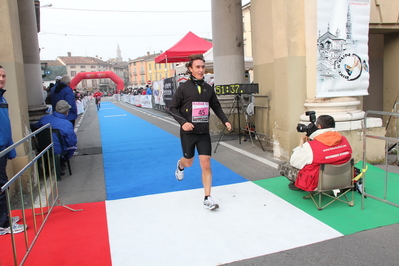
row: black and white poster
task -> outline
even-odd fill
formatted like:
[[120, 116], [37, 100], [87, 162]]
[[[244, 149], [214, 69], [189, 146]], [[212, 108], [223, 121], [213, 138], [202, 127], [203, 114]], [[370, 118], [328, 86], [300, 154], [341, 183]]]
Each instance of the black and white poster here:
[[163, 80], [163, 100], [165, 104], [166, 110], [168, 110], [172, 103], [174, 92], [174, 82], [173, 78], [167, 78]]
[[317, 47], [317, 82], [316, 97], [320, 98], [325, 97], [336, 97], [368, 95], [369, 77], [368, 54], [368, 38], [370, 7], [370, 0], [317, 0], [317, 26], [318, 30]]

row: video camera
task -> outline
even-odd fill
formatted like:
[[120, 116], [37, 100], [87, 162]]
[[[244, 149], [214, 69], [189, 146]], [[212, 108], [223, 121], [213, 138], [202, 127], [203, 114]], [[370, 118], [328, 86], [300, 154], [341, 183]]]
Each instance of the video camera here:
[[298, 132], [306, 132], [306, 136], [308, 137], [317, 130], [318, 130], [317, 126], [315, 124], [316, 119], [316, 115], [315, 111], [308, 111], [305, 113], [307, 117], [308, 115], [309, 117], [310, 123], [307, 125], [298, 123], [297, 128], [296, 128]]

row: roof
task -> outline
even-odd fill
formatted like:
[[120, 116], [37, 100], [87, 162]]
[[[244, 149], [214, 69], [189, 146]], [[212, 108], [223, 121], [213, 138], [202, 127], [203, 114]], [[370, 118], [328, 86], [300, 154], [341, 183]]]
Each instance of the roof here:
[[199, 37], [190, 31], [178, 42], [173, 46], [155, 58], [155, 63], [169, 63], [182, 62], [189, 61], [189, 56], [193, 54], [202, 54], [209, 50], [212, 46], [212, 43], [204, 39]]
[[99, 59], [92, 57], [74, 56], [64, 56], [62, 57], [58, 57], [57, 60], [58, 60], [64, 64], [67, 65], [78, 65], [76, 64], [83, 65], [90, 65], [97, 64], [95, 65], [102, 64], [107, 64], [107, 63]]
[[159, 55], [159, 53], [157, 54], [148, 54], [144, 56], [138, 57], [132, 60], [129, 60], [129, 63], [134, 62], [147, 61], [145, 62], [152, 61], [153, 61], [155, 57]]
[[47, 63], [47, 67], [52, 66], [64, 66], [60, 61], [56, 60], [41, 60], [41, 63]]

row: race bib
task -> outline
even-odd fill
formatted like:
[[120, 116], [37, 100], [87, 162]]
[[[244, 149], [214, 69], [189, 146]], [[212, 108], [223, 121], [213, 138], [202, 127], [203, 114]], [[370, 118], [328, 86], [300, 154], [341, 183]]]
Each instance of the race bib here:
[[207, 102], [193, 102], [192, 105], [192, 122], [195, 123], [203, 123], [208, 122], [209, 112], [209, 103]]

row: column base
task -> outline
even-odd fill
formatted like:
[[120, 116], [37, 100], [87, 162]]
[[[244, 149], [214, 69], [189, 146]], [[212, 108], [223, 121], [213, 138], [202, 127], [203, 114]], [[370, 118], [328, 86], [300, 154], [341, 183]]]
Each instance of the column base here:
[[36, 122], [43, 116], [48, 114], [46, 112], [48, 108], [46, 105], [42, 104], [43, 105], [36, 105], [28, 106], [29, 118], [30, 123]]

